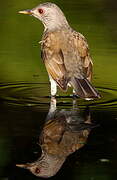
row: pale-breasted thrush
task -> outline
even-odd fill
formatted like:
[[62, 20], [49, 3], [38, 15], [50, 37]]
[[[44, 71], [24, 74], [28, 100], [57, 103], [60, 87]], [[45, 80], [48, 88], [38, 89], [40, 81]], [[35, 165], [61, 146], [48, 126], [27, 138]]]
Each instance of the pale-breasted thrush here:
[[100, 95], [97, 90], [93, 87], [91, 83], [92, 73], [92, 67], [93, 65], [92, 60], [89, 53], [89, 50], [87, 42], [85, 38], [81, 33], [77, 32], [70, 27], [66, 18], [61, 10], [57, 5], [53, 3], [48, 2], [39, 5], [36, 7], [30, 10], [19, 11], [19, 13], [32, 15], [41, 21], [45, 27], [41, 43], [41, 52], [42, 58], [47, 70], [50, 79], [51, 85], [51, 95], [55, 97], [57, 90], [57, 84], [62, 90], [67, 91], [69, 85], [73, 87], [73, 93], [84, 99], [96, 98], [100, 98]]
[[42, 152], [41, 156], [35, 161], [31, 163], [21, 164], [17, 164], [17, 166], [23, 168], [27, 169], [33, 174], [39, 177], [47, 178], [53, 176], [58, 172], [69, 155], [73, 153], [77, 150], [81, 148], [86, 144], [88, 136], [89, 136], [91, 129], [95, 127], [95, 124], [92, 124], [91, 120], [92, 120], [89, 109], [86, 109], [82, 114], [79, 109], [74, 107], [70, 110], [66, 109], [62, 109], [58, 110], [55, 108], [53, 111], [53, 102], [50, 103], [52, 103], [48, 114], [46, 118], [46, 121], [40, 135], [39, 140], [39, 145], [41, 146]]

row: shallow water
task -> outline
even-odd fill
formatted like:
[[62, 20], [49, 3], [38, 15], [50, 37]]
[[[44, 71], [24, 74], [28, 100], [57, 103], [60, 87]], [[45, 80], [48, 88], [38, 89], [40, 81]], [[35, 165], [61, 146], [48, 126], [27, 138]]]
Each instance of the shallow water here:
[[[116, 20], [117, 14], [117, 3], [113, 0], [104, 0], [96, 1], [88, 0], [80, 1], [75, 0], [71, 1], [53, 1], [62, 7], [72, 27], [85, 35], [90, 45], [90, 49], [94, 64], [94, 72], [93, 83], [102, 95], [101, 99], [94, 101], [85, 101], [78, 98], [74, 100], [69, 94], [73, 94], [71, 89], [66, 93], [62, 93], [59, 89], [58, 93], [59, 95], [56, 99], [57, 103], [52, 112], [48, 114], [50, 110], [51, 101], [49, 89], [50, 89], [47, 74], [43, 63], [40, 57], [40, 47], [37, 41], [40, 41], [43, 28], [40, 22], [32, 17], [16, 14], [19, 10], [31, 8], [40, 3], [37, 0], [28, 2], [20, 1], [1, 1], [0, 22], [0, 36], [1, 40], [0, 47], [0, 179], [4, 180], [7, 179], [41, 179], [31, 174], [28, 170], [17, 167], [15, 165], [24, 163], [37, 161], [41, 155], [41, 148], [39, 145], [39, 141], [40, 135], [46, 126], [46, 122], [51, 119], [64, 117], [64, 120], [68, 127], [69, 128], [63, 132], [69, 132], [68, 129], [71, 128], [73, 133], [85, 131], [88, 135], [82, 148], [76, 148], [74, 153], [67, 153], [65, 156], [65, 160], [57, 174], [52, 178], [55, 179], [66, 178], [70, 179], [89, 180], [116, 180], [117, 172], [116, 173], [117, 161], [117, 133], [116, 129], [117, 125], [117, 75], [116, 71], [117, 61], [117, 24]], [[84, 126], [81, 122], [86, 120], [87, 107], [89, 110], [91, 127]], [[61, 136], [60, 141], [61, 143], [64, 136], [60, 134]], [[58, 151], [59, 156], [64, 148]], [[70, 118], [73, 126], [68, 122]], [[77, 112], [74, 114], [74, 105]], [[70, 114], [66, 118], [65, 114], [68, 115], [68, 111]], [[80, 136], [76, 135], [75, 139]], [[58, 150], [61, 147], [57, 146]], [[74, 117], [76, 121], [74, 123]]]
[[[0, 89], [1, 101], [5, 101], [10, 103], [11, 104], [15, 104], [23, 106], [28, 106], [43, 105], [46, 110], [46, 106], [50, 104], [50, 87], [49, 83], [39, 83], [19, 82], [13, 82], [11, 83], [1, 83], [0, 85]], [[88, 106], [92, 106], [96, 108], [107, 108], [107, 107], [111, 108], [111, 107], [116, 109], [117, 102], [117, 98], [116, 93], [117, 95], [117, 90], [115, 89], [108, 88], [96, 87], [96, 88], [100, 93], [102, 97], [100, 98], [102, 99], [96, 100], [86, 101], [79, 98], [78, 99], [78, 105], [79, 107], [83, 106], [84, 107], [88, 105]], [[64, 106], [72, 105], [72, 100], [73, 98], [72, 93], [72, 89], [69, 89], [67, 93], [62, 93], [58, 88], [58, 94], [60, 94], [56, 97], [57, 99], [57, 104]]]
[[[85, 143], [81, 149], [77, 150], [71, 155], [66, 155], [64, 163], [61, 168], [58, 172], [54, 177], [56, 179], [63, 178], [67, 178], [70, 176], [71, 179], [77, 179], [75, 178], [84, 179], [116, 179], [116, 167], [117, 163], [116, 156], [116, 146], [117, 134], [116, 130], [117, 122], [116, 95], [115, 97], [116, 92], [111, 89], [103, 89], [99, 88], [99, 90], [103, 96], [102, 100], [94, 101], [86, 101], [78, 99], [73, 99], [72, 97], [66, 96], [57, 97], [56, 99], [57, 103], [51, 113], [49, 113], [50, 109], [50, 104], [51, 100], [49, 96], [46, 96], [47, 92], [43, 93], [43, 97], [40, 91], [44, 92], [44, 89], [48, 89], [48, 84], [24, 83], [16, 83], [1, 84], [0, 92], [1, 96], [1, 104], [0, 113], [1, 117], [0, 128], [0, 152], [1, 156], [0, 161], [0, 173], [1, 179], [36, 179], [36, 176], [32, 175], [26, 170], [21, 169], [15, 166], [16, 164], [29, 163], [37, 161], [41, 155], [41, 148], [39, 145], [39, 139], [44, 127], [49, 120], [56, 122], [56, 117], [66, 116], [70, 118], [73, 125], [69, 127], [73, 127], [72, 132], [80, 132], [79, 128], [86, 130], [88, 126], [84, 127], [81, 122], [87, 121], [87, 117], [84, 121], [84, 115], [86, 116], [87, 108], [89, 108], [90, 114], [90, 120], [94, 127], [91, 127], [91, 133], [88, 132], [88, 136], [85, 140]], [[74, 113], [73, 106], [75, 107], [75, 111], [78, 111], [78, 114]], [[59, 150], [59, 156], [63, 149], [63, 148]], [[54, 131], [51, 127], [49, 133]], [[72, 112], [68, 116], [68, 112]], [[67, 124], [69, 125], [68, 120]]]

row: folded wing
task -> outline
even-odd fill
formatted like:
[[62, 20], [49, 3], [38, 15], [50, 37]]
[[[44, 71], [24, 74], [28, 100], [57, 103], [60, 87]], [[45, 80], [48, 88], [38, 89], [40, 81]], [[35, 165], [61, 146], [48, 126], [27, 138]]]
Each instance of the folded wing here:
[[54, 34], [51, 33], [49, 34], [45, 37], [44, 42], [42, 45], [42, 58], [44, 62], [48, 73], [57, 83], [61, 89], [66, 91], [67, 89], [67, 84], [68, 82], [66, 69], [64, 63], [64, 58], [63, 53], [60, 47], [59, 46], [59, 39], [56, 38]]

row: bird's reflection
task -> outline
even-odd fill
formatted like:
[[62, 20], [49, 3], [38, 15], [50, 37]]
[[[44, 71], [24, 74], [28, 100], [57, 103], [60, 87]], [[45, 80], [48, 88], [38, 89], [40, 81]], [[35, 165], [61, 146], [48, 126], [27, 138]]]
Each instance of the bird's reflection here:
[[41, 157], [38, 158], [35, 162], [31, 163], [16, 165], [30, 170], [34, 175], [47, 178], [55, 175], [59, 170], [68, 156], [72, 153], [84, 146], [87, 140], [89, 134], [91, 130], [94, 126], [91, 122], [91, 118], [89, 110], [87, 108], [82, 114], [80, 111], [75, 105], [74, 101], [73, 102], [73, 106], [71, 110], [67, 110], [63, 109], [61, 110], [57, 110], [56, 105], [56, 100], [57, 99], [53, 98], [51, 100], [50, 109], [46, 119], [46, 121], [43, 128], [39, 139], [40, 143], [39, 143], [41, 147], [42, 151]]

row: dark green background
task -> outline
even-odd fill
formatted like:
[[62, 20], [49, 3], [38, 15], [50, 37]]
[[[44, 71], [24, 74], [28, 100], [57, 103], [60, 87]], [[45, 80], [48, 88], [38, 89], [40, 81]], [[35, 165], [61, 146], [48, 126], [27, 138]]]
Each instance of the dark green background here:
[[[36, 5], [46, 1], [39, 1], [35, 0], [31, 1], [22, 1], [24, 0], [17, 1], [7, 0], [5, 1], [1, 1], [0, 20], [0, 41], [1, 39], [0, 48], [0, 82], [19, 81], [47, 82], [48, 80], [46, 71], [41, 59], [40, 58], [40, 46], [37, 42], [41, 40], [43, 29], [43, 25], [36, 18], [25, 15], [18, 14], [18, 10], [29, 9], [35, 7]], [[82, 33], [87, 39], [89, 43], [90, 51], [93, 59], [94, 65], [94, 82], [95, 86], [117, 88], [116, 72], [117, 58], [117, 2], [114, 0], [72, 0], [53, 1], [51, 1], [58, 4], [64, 12], [71, 26], [76, 30]]]

